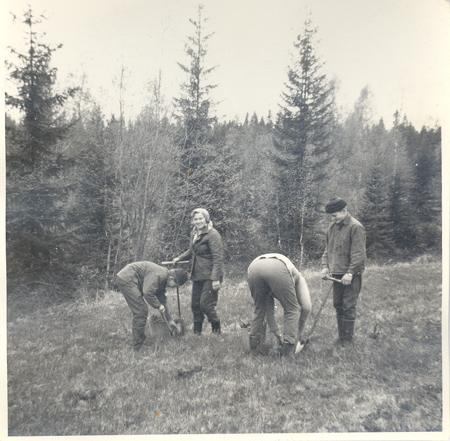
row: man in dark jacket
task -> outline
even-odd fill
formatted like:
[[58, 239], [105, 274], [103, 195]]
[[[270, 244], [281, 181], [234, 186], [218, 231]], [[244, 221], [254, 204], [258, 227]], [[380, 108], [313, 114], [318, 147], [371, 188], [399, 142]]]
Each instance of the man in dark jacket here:
[[333, 283], [333, 299], [337, 317], [339, 337], [336, 344], [346, 347], [352, 343], [356, 316], [357, 301], [362, 285], [362, 274], [365, 268], [366, 256], [366, 240], [364, 227], [347, 212], [347, 203], [341, 198], [330, 200], [326, 205], [326, 213], [330, 214], [332, 221], [327, 230], [326, 245], [322, 258], [322, 278], [327, 279], [330, 275], [339, 281]]
[[141, 348], [145, 339], [145, 329], [148, 313], [147, 303], [165, 315], [170, 327], [174, 332], [180, 331], [171, 316], [167, 306], [167, 299], [165, 293], [167, 287], [175, 287], [183, 285], [188, 280], [188, 273], [181, 269], [168, 269], [148, 261], [143, 261], [127, 264], [117, 275], [117, 284], [132, 312], [133, 316], [133, 322], [132, 329], [134, 348], [136, 351]]

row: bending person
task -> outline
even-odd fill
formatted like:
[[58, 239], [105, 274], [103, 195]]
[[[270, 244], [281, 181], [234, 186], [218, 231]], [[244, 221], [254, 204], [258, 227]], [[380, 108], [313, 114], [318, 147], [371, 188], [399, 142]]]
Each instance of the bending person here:
[[134, 350], [137, 351], [141, 348], [146, 338], [145, 334], [145, 330], [148, 314], [147, 302], [154, 308], [158, 310], [165, 315], [171, 329], [177, 332], [180, 331], [171, 316], [167, 306], [167, 299], [165, 293], [167, 287], [175, 287], [183, 285], [188, 280], [188, 273], [181, 269], [168, 269], [148, 261], [141, 261], [126, 265], [117, 275], [117, 284], [127, 303], [131, 310], [133, 317], [132, 330]]
[[281, 303], [284, 311], [284, 319], [282, 345], [282, 356], [292, 358], [294, 354], [296, 339], [302, 339], [307, 319], [311, 311], [311, 301], [308, 288], [304, 278], [288, 258], [280, 254], [266, 254], [255, 258], [248, 268], [248, 283], [254, 303], [254, 316], [250, 331], [250, 349], [254, 355], [261, 353], [261, 337], [264, 333], [264, 321], [266, 317], [268, 305], [271, 301], [271, 295]]

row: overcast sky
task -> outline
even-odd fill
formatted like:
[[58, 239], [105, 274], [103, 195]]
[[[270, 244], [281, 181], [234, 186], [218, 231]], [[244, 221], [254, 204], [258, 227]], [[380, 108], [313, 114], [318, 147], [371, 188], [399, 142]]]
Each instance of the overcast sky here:
[[[216, 112], [219, 119], [244, 119], [247, 112], [266, 117], [269, 111], [276, 113], [294, 50], [293, 44], [302, 29], [306, 14], [310, 12], [320, 40], [317, 51], [330, 78], [338, 78], [340, 86], [337, 103], [346, 111], [351, 110], [363, 87], [368, 85], [373, 95], [373, 113], [375, 121], [382, 117], [389, 127], [397, 108], [418, 128], [443, 123], [444, 108], [448, 108], [449, 48], [450, 17], [448, 0], [204, 0], [204, 17], [208, 19], [205, 30], [215, 34], [208, 40], [207, 67], [217, 66], [209, 81], [218, 85], [211, 96], [217, 101]], [[197, 0], [3, 0], [7, 12], [4, 16], [7, 45], [22, 49], [24, 27], [20, 22], [29, 4], [37, 15], [43, 13], [48, 19], [35, 29], [46, 33], [45, 42], [64, 45], [53, 56], [53, 65], [58, 68], [58, 81], [63, 84], [71, 73], [76, 81], [84, 72], [93, 95], [101, 105], [106, 116], [119, 113], [119, 97], [112, 80], [118, 77], [122, 64], [126, 69], [125, 113], [127, 118], [133, 118], [139, 111], [148, 95], [147, 84], [161, 73], [162, 85], [169, 102], [179, 91], [179, 85], [187, 78], [176, 62], [188, 63], [183, 47], [194, 29], [188, 18], [197, 18]]]

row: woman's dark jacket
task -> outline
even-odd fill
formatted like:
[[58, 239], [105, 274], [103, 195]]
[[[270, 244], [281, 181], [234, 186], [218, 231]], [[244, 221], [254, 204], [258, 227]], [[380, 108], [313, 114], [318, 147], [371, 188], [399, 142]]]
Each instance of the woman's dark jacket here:
[[194, 235], [195, 229], [191, 232], [190, 245], [189, 249], [177, 258], [180, 260], [191, 259], [191, 279], [194, 281], [210, 280], [215, 281], [222, 281], [224, 274], [224, 269], [223, 250], [221, 237], [216, 229], [211, 228], [208, 232], [201, 234], [194, 239]]

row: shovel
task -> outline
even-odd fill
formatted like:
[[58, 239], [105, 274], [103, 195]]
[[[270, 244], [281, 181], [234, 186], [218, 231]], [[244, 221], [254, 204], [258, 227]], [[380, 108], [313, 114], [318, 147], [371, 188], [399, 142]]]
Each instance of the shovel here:
[[160, 313], [163, 319], [166, 324], [168, 330], [171, 336], [173, 336], [173, 333], [170, 327], [164, 312], [159, 311], [161, 312]]
[[[295, 354], [297, 354], [302, 351], [303, 348], [307, 345], [312, 334], [318, 321], [318, 320], [327, 300], [331, 292], [333, 285], [331, 285], [331, 286], [320, 306], [313, 323], [307, 335], [307, 338], [302, 342], [298, 341], [295, 350]], [[326, 281], [327, 280], [329, 280], [335, 282], [342, 283], [340, 279], [336, 279], [332, 277], [327, 277]]]
[[[179, 317], [181, 318], [180, 298], [179, 295], [179, 288], [177, 285], [176, 289], [177, 293], [177, 300]], [[164, 261], [166, 262], [161, 262], [162, 265], [171, 265], [174, 263], [171, 261]], [[189, 263], [189, 261], [180, 261], [176, 263], [175, 262], [174, 267], [176, 267], [177, 263], [182, 263], [180, 264]]]
[[181, 318], [178, 324], [175, 322], [177, 329], [176, 333], [171, 329], [167, 319], [165, 315], [165, 313], [160, 311], [160, 313], [164, 321], [165, 322], [170, 335], [171, 336], [180, 336], [184, 334], [183, 329], [181, 321]]

